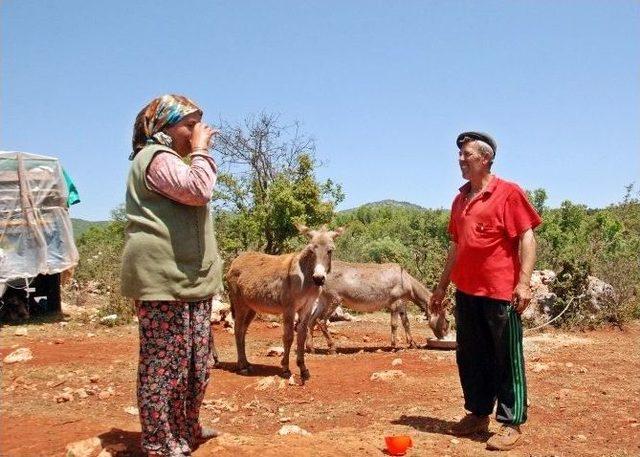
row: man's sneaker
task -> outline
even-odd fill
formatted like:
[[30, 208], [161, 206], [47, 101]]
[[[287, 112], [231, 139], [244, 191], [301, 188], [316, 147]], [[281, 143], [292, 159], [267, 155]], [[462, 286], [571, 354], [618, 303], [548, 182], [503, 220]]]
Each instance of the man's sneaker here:
[[473, 434], [479, 432], [487, 432], [489, 424], [489, 416], [480, 416], [473, 414], [467, 414], [465, 417], [451, 427], [451, 432], [457, 436], [464, 436]]
[[489, 439], [486, 444], [486, 448], [490, 450], [509, 450], [518, 445], [522, 434], [518, 425], [503, 424], [498, 432]]

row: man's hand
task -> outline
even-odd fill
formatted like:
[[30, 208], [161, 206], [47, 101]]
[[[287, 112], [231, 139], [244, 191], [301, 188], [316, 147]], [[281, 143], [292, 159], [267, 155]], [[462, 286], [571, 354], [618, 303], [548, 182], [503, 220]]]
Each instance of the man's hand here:
[[512, 302], [515, 309], [518, 314], [522, 314], [526, 310], [532, 298], [532, 293], [530, 284], [519, 283], [514, 290], [513, 295]]
[[442, 303], [446, 294], [446, 290], [441, 287], [437, 287], [434, 290], [430, 300], [430, 309], [431, 313], [436, 314], [440, 313], [442, 311], [443, 307]]

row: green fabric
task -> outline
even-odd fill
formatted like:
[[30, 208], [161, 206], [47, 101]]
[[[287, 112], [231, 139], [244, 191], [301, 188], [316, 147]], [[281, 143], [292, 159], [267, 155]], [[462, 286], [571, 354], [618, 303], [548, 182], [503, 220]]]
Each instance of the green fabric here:
[[81, 201], [76, 187], [74, 183], [70, 177], [67, 173], [66, 170], [62, 169], [64, 177], [68, 192], [67, 207], [69, 207], [80, 202]]
[[508, 326], [509, 346], [514, 397], [513, 420], [512, 424], [517, 425], [523, 423], [524, 409], [526, 406], [526, 390], [523, 355], [522, 340], [522, 329], [519, 317], [511, 305], [508, 310], [509, 316]]
[[222, 289], [222, 261], [218, 253], [211, 215], [208, 206], [191, 206], [178, 203], [151, 190], [146, 181], [147, 168], [158, 151], [167, 151], [178, 156], [176, 152], [163, 145], [150, 145], [143, 148], [133, 159], [128, 179], [125, 208], [128, 220], [125, 230], [125, 243], [121, 275], [122, 295], [139, 300], [168, 300], [197, 301], [211, 297]]

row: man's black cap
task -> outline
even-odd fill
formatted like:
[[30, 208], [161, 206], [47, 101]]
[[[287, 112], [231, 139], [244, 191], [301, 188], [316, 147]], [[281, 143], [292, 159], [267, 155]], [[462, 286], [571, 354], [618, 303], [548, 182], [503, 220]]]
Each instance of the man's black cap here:
[[488, 144], [492, 148], [495, 155], [497, 149], [497, 145], [495, 141], [489, 134], [482, 132], [468, 131], [470, 132], [464, 132], [458, 135], [456, 142], [459, 149], [462, 145], [462, 140], [466, 137], [482, 141]]

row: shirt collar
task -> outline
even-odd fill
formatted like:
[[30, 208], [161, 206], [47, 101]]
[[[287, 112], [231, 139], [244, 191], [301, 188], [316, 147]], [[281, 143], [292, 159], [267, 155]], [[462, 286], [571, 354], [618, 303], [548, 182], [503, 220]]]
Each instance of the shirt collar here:
[[[493, 193], [497, 186], [500, 179], [496, 175], [492, 175], [492, 177], [490, 181], [482, 192], [482, 194], [489, 194]], [[459, 188], [460, 193], [464, 195], [470, 193], [471, 185], [469, 181]]]

